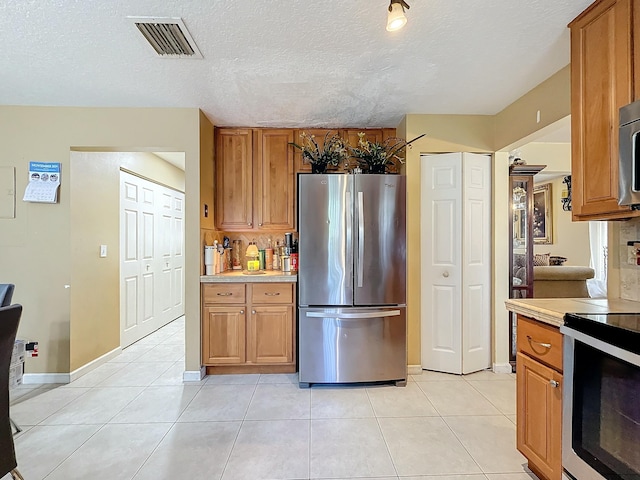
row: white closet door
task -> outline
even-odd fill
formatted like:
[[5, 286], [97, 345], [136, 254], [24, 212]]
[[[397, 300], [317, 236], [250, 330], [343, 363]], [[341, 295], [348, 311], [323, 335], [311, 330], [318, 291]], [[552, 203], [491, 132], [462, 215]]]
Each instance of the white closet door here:
[[461, 321], [461, 255], [462, 233], [461, 229], [462, 197], [462, 156], [458, 153], [436, 155], [425, 155], [421, 157], [422, 184], [421, 215], [421, 244], [422, 266], [421, 284], [422, 326], [422, 367], [426, 369], [452, 373], [462, 373]]
[[183, 216], [184, 194], [125, 172], [121, 172], [120, 250], [121, 254], [120, 306], [121, 318], [121, 346], [125, 347], [156, 330], [184, 313], [184, 256], [183, 252], [184, 226]]
[[463, 153], [463, 191], [464, 205], [463, 225], [462, 328], [462, 373], [470, 373], [488, 368], [491, 364], [491, 322], [490, 300], [491, 296], [491, 204], [491, 158], [487, 155]]
[[421, 208], [421, 336], [422, 368], [456, 374], [468, 373], [488, 368], [491, 360], [490, 344], [490, 303], [491, 277], [490, 253], [491, 233], [491, 158], [487, 155], [452, 153], [421, 156], [422, 185]]

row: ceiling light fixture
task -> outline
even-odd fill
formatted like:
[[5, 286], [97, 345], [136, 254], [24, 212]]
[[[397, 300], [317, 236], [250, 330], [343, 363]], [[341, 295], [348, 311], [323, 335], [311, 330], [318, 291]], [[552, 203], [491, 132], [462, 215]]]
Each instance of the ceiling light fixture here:
[[403, 0], [391, 0], [388, 10], [389, 11], [388, 16], [386, 28], [387, 31], [395, 31], [400, 29], [407, 23], [407, 19], [404, 13], [404, 8], [408, 9], [411, 7]]

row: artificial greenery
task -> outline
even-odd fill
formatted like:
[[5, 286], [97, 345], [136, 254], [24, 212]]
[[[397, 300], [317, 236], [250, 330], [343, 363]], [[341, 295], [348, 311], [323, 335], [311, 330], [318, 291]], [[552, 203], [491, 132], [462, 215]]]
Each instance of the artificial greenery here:
[[388, 138], [382, 142], [371, 142], [365, 139], [365, 133], [361, 132], [358, 135], [359, 139], [357, 147], [351, 147], [351, 155], [356, 161], [358, 166], [364, 171], [368, 173], [387, 173], [393, 168], [397, 166], [396, 161], [403, 165], [404, 161], [403, 150], [412, 143], [425, 135], [425, 133], [409, 141], [395, 137]]
[[318, 166], [336, 166], [348, 159], [349, 155], [347, 148], [344, 142], [338, 134], [328, 131], [325, 136], [321, 147], [314, 135], [310, 135], [305, 132], [299, 134], [302, 140], [301, 145], [294, 142], [289, 143], [302, 151], [303, 162]]

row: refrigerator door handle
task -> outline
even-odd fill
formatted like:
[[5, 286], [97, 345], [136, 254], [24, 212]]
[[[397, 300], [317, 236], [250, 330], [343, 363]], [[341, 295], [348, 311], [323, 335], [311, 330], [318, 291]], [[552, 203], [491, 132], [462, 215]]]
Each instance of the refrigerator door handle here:
[[361, 190], [358, 194], [358, 226], [359, 230], [358, 239], [358, 254], [357, 277], [357, 287], [363, 287], [364, 249], [365, 234], [364, 215], [364, 210], [363, 193]]
[[351, 248], [352, 248], [351, 242], [352, 236], [352, 209], [351, 205], [352, 205], [351, 191], [346, 191], [346, 206], [347, 204], [346, 213], [346, 219], [345, 217], [346, 225], [346, 237], [347, 241], [346, 245], [347, 253], [346, 251], [347, 258], [352, 258]]
[[378, 318], [385, 317], [400, 316], [400, 310], [388, 310], [384, 311], [377, 311], [354, 313], [336, 313], [338, 314], [323, 312], [307, 312], [305, 316], [312, 318], [325, 318], [348, 319], [355, 319]]

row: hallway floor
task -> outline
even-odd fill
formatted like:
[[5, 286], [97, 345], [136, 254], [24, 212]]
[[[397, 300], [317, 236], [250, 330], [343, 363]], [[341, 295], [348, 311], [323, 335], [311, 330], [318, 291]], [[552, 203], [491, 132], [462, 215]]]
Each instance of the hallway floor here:
[[296, 375], [238, 375], [210, 376], [197, 383], [183, 383], [184, 357], [184, 319], [179, 319], [124, 350], [120, 356], [67, 385], [25, 385], [11, 391], [11, 416], [24, 430], [15, 437], [19, 468], [26, 480], [113, 479], [157, 480], [342, 479], [356, 478], [454, 480], [530, 480], [535, 477], [525, 468], [526, 460], [515, 450], [515, 376], [484, 371], [464, 377], [430, 372], [412, 376], [405, 388], [391, 386], [298, 388]]

